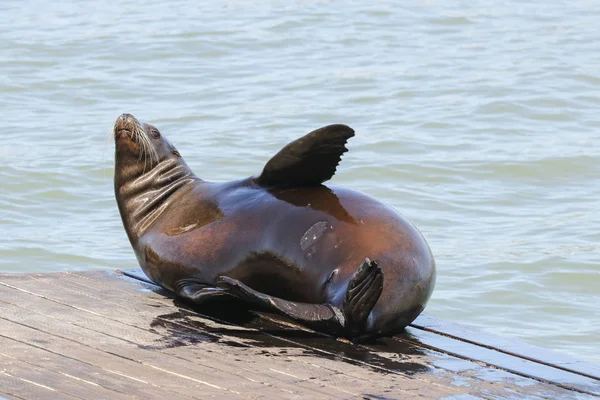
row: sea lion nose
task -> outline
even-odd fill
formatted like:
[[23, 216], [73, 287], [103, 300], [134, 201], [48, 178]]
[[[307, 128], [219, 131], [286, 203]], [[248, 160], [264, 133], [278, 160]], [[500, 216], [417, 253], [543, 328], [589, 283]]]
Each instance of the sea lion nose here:
[[133, 115], [127, 113], [123, 113], [120, 118], [121, 118], [121, 122], [125, 124], [132, 123], [134, 119]]
[[118, 117], [116, 122], [115, 125], [115, 129], [126, 129], [131, 130], [133, 126], [135, 126], [136, 122], [136, 118], [132, 115], [127, 113], [123, 113]]

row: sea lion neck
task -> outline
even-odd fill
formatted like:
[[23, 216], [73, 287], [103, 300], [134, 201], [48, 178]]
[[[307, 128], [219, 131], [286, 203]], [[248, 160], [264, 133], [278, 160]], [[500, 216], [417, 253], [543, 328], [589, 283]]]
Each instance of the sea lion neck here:
[[199, 180], [192, 172], [179, 153], [159, 131], [154, 125], [142, 122], [132, 115], [126, 113], [118, 117], [114, 124], [113, 129], [115, 141], [115, 173], [114, 177], [115, 195], [123, 222], [131, 243], [135, 246], [139, 238], [143, 234], [171, 203], [174, 196], [184, 187], [191, 182]]
[[173, 197], [190, 183], [201, 181], [191, 170], [181, 157], [170, 157], [148, 167], [144, 166], [144, 162], [139, 162], [138, 165], [121, 165], [117, 156], [116, 161], [114, 182], [116, 199], [124, 226], [131, 243], [135, 245], [139, 238], [143, 234], [171, 203]]

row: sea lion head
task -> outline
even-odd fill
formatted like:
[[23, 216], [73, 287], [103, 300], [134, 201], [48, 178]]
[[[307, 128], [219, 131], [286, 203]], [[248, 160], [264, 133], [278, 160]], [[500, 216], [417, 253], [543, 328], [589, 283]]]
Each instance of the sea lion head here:
[[115, 143], [115, 160], [114, 181], [115, 195], [126, 231], [132, 244], [136, 243], [139, 237], [151, 223], [155, 220], [169, 200], [179, 189], [196, 178], [178, 152], [160, 132], [155, 126], [141, 122], [130, 114], [121, 114], [114, 123], [113, 131]]
[[123, 175], [129, 177], [138, 176], [151, 170], [164, 161], [178, 159], [181, 157], [179, 153], [169, 141], [161, 135], [160, 131], [154, 126], [140, 121], [130, 114], [125, 113], [118, 117], [114, 124], [113, 130], [116, 148], [115, 155], [115, 160], [117, 168]]

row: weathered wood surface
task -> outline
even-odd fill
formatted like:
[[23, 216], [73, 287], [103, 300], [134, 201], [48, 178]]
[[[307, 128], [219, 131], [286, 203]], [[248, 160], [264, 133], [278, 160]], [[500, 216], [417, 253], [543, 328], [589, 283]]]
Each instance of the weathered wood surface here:
[[240, 305], [215, 303], [205, 309], [195, 311], [173, 300], [169, 293], [142, 279], [139, 271], [126, 271], [132, 278], [106, 271], [46, 274], [0, 274], [0, 397], [11, 399], [192, 399], [219, 398], [319, 399], [332, 398], [409, 399], [415, 398], [482, 399], [600, 399], [600, 371], [598, 367], [547, 351], [472, 330], [466, 327], [421, 316], [404, 334], [370, 343], [354, 344], [316, 333], [269, 314], [240, 310]]

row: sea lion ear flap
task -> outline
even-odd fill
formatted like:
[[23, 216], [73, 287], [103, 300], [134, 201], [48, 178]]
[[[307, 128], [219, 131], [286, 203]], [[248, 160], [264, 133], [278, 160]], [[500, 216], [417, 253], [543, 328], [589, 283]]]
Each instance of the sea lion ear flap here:
[[337, 124], [323, 127], [312, 132], [288, 144], [267, 162], [261, 174], [256, 180], [259, 185], [266, 186], [286, 187], [318, 185], [330, 179], [334, 174], [343, 154], [348, 150], [345, 146], [348, 139], [354, 136], [354, 130], [346, 125]]

